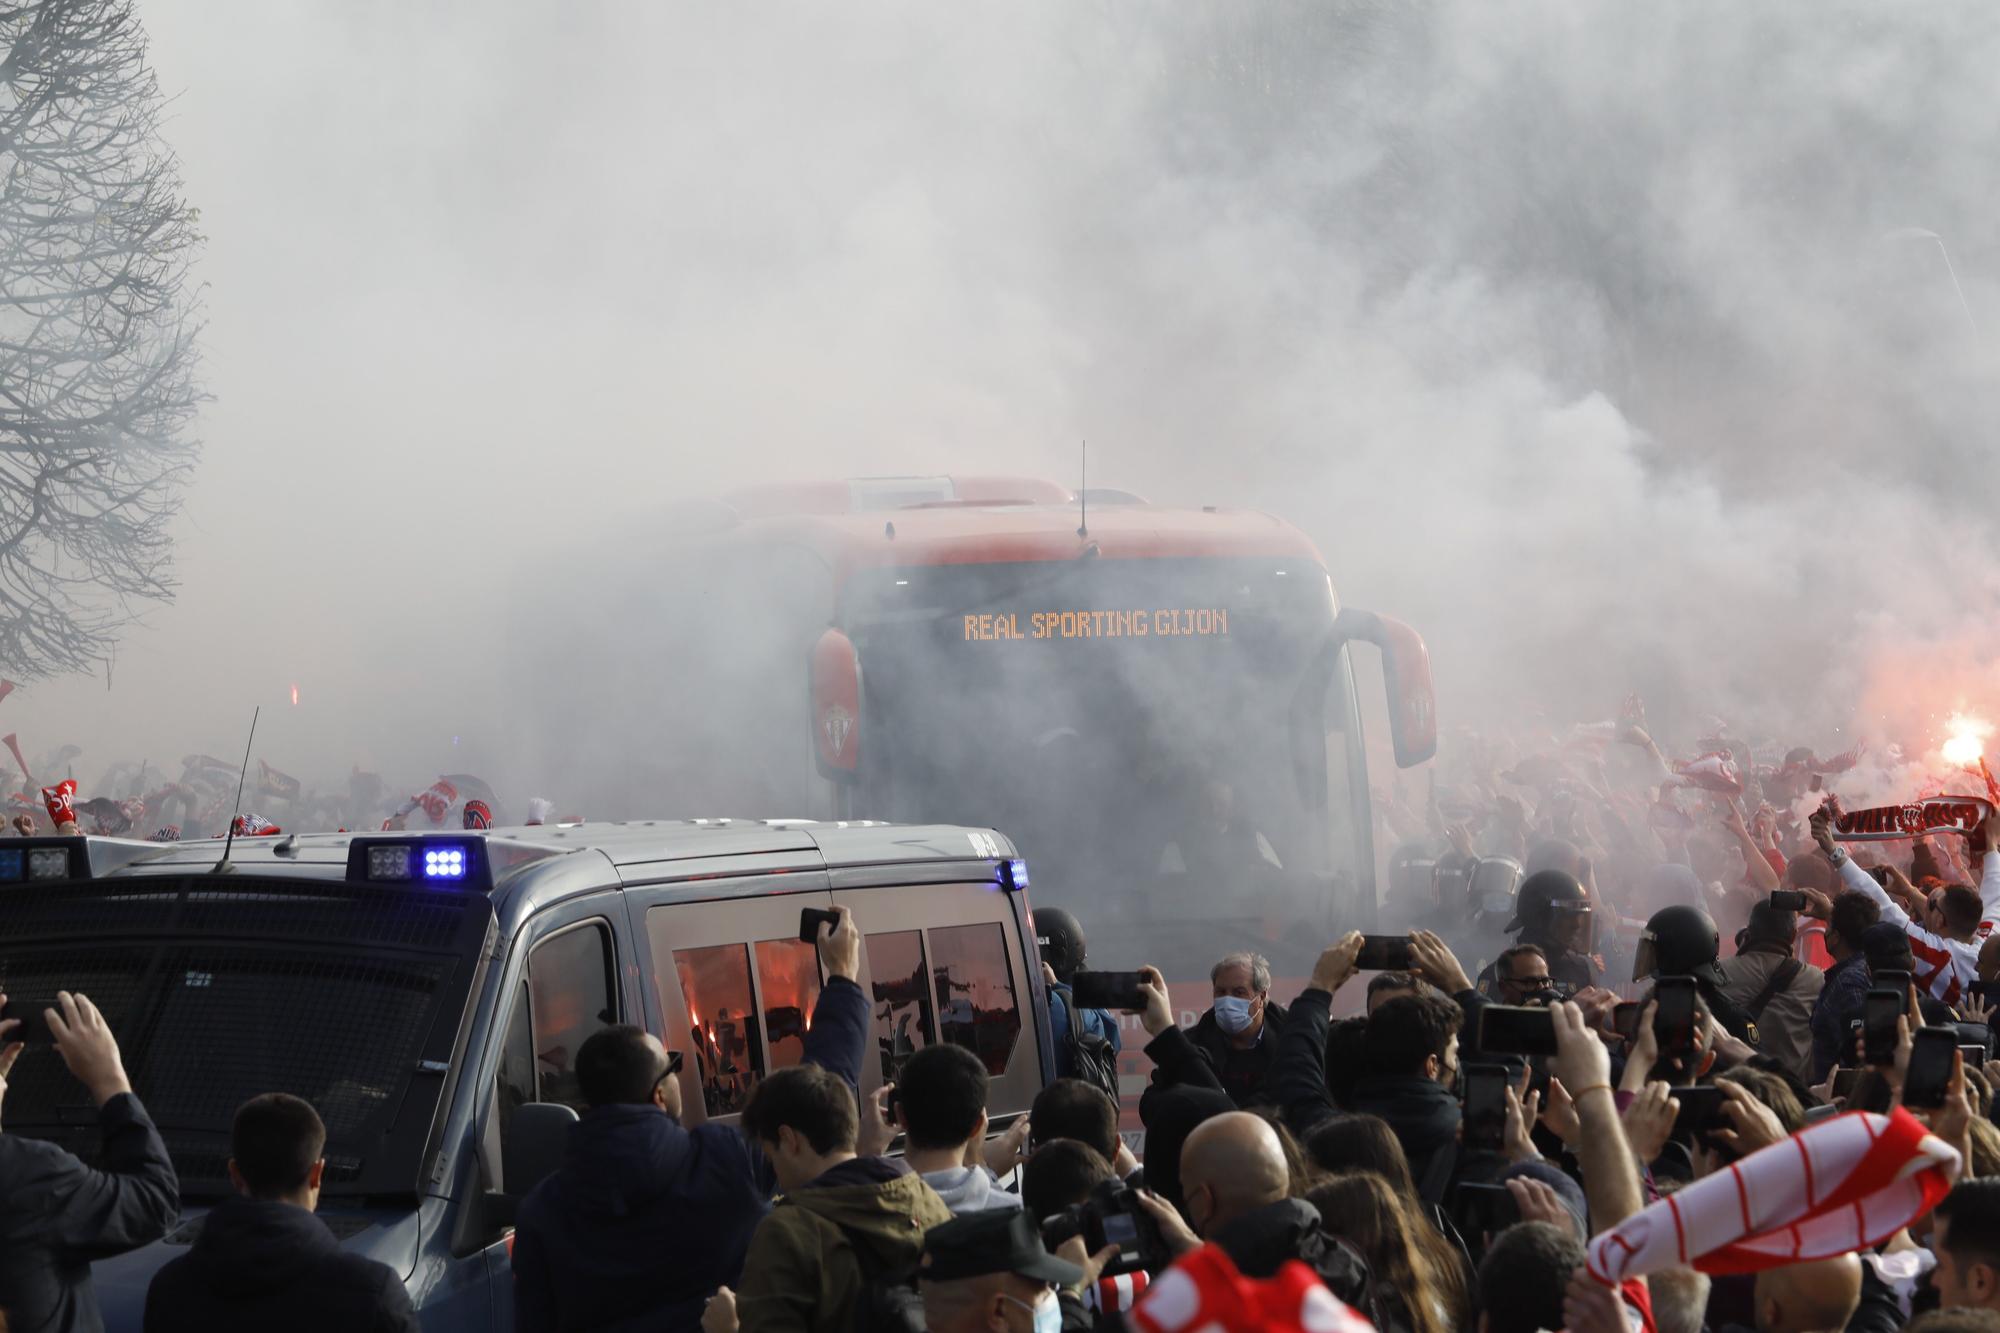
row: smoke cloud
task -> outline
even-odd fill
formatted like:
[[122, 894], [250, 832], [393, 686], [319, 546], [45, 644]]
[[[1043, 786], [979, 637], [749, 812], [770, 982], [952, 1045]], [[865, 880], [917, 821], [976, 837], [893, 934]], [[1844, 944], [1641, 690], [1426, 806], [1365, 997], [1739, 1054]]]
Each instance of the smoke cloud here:
[[[75, 740], [81, 773], [116, 759], [228, 750], [262, 700], [259, 754], [298, 774], [483, 772], [520, 804], [544, 779], [552, 717], [642, 718], [658, 701], [615, 656], [660, 635], [643, 595], [664, 517], [677, 502], [755, 480], [909, 472], [1076, 474], [1078, 441], [1090, 440], [1093, 477], [1164, 502], [1268, 508], [1317, 540], [1346, 601], [1406, 618], [1430, 637], [1445, 727], [1595, 721], [1636, 688], [1670, 730], [1718, 714], [1742, 732], [1838, 750], [1852, 734], [1917, 736], [1952, 707], [1996, 707], [1993, 393], [2000, 17], [1988, 8], [1303, 4], [775, 7], [227, 5], [162, 0], [146, 10], [163, 87], [183, 90], [168, 129], [208, 236], [208, 451], [179, 535], [182, 594], [121, 647], [111, 678], [37, 686], [5, 704], [30, 746]], [[630, 772], [613, 726], [593, 726], [565, 762]]]

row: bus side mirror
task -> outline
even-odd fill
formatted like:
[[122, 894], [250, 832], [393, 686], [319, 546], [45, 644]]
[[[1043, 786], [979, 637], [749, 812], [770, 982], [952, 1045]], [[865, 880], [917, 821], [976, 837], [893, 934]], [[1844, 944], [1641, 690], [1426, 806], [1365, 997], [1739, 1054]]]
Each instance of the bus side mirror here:
[[564, 1104], [535, 1102], [521, 1105], [513, 1109], [502, 1145], [502, 1171], [506, 1195], [517, 1201], [522, 1199], [538, 1184], [560, 1167], [567, 1145], [570, 1127], [580, 1119], [574, 1109]]
[[809, 672], [811, 712], [817, 769], [821, 776], [837, 782], [854, 782], [858, 765], [861, 710], [861, 669], [856, 648], [849, 637], [836, 627], [822, 633], [811, 652]]
[[1335, 624], [1335, 637], [1343, 641], [1361, 640], [1372, 643], [1381, 651], [1393, 747], [1398, 766], [1406, 769], [1434, 758], [1438, 744], [1434, 689], [1427, 648], [1421, 636], [1405, 623], [1369, 612], [1347, 607], [1339, 612]]

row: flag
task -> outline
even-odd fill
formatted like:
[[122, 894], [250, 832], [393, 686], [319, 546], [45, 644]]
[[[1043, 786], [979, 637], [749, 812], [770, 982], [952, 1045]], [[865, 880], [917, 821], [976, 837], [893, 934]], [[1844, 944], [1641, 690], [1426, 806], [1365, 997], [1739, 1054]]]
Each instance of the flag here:
[[1593, 1238], [1587, 1248], [1588, 1267], [1599, 1280], [1613, 1283], [1683, 1265], [1714, 1275], [1747, 1273], [1871, 1248], [1937, 1205], [1962, 1169], [1959, 1154], [1900, 1107], [1887, 1117], [1857, 1110], [1821, 1121], [1674, 1193]]
[[1288, 1259], [1269, 1280], [1244, 1278], [1226, 1254], [1212, 1242], [1188, 1253], [1150, 1283], [1143, 1298], [1133, 1306], [1128, 1322], [1146, 1333], [1371, 1333], [1375, 1326], [1334, 1296], [1303, 1262]]
[[283, 831], [278, 826], [261, 816], [254, 813], [247, 813], [236, 816], [232, 823], [232, 833], [238, 837], [252, 837], [273, 836]]
[[54, 786], [41, 788], [42, 801], [52, 823], [60, 833], [67, 824], [73, 831], [76, 823], [75, 802], [77, 783], [72, 779], [65, 779]]
[[274, 769], [261, 759], [259, 763], [260, 779], [258, 788], [259, 794], [277, 799], [296, 800], [301, 793], [301, 784], [299, 780]]
[[1743, 790], [1743, 781], [1733, 758], [1727, 751], [1716, 751], [1701, 756], [1697, 759], [1676, 765], [1676, 778], [1669, 781], [1671, 785], [1696, 787], [1706, 791], [1729, 796], [1739, 795]]

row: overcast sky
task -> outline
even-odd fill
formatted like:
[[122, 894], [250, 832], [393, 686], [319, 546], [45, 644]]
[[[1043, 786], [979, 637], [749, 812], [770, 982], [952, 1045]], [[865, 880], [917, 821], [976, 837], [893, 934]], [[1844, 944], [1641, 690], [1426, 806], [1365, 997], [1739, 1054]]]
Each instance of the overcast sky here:
[[[285, 769], [506, 767], [512, 730], [535, 708], [498, 667], [536, 620], [520, 596], [539, 568], [620, 567], [619, 533], [681, 499], [752, 478], [920, 471], [1073, 472], [1078, 438], [1091, 438], [1095, 477], [1170, 501], [1254, 504], [1291, 515], [1323, 546], [1346, 593], [1431, 635], [1449, 723], [1514, 707], [1571, 722], [1607, 716], [1634, 686], [1679, 709], [1779, 722], [1828, 741], [1924, 675], [1921, 703], [1994, 693], [1992, 638], [1964, 612], [1993, 604], [1991, 365], [1979, 324], [2000, 329], [1993, 282], [1996, 17], [1989, 7], [1675, 5], [1659, 13], [1549, 5], [806, 5], [293, 3], [148, 0], [142, 7], [206, 252], [206, 452], [179, 531], [179, 601], [151, 612], [104, 679], [36, 685], [5, 705], [31, 751], [72, 736], [96, 759], [234, 751], [254, 702], [268, 709], [258, 753]], [[608, 634], [577, 647], [576, 689], [634, 608], [628, 579], [571, 580]], [[1886, 238], [1908, 225], [1936, 230], [1950, 247]]]

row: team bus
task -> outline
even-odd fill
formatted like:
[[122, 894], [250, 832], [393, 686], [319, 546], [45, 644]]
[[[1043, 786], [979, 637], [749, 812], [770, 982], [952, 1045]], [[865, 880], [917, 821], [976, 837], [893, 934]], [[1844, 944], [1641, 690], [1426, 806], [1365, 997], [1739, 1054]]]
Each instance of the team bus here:
[[1371, 921], [1376, 898], [1367, 763], [1350, 654], [1357, 641], [1381, 650], [1395, 762], [1413, 766], [1434, 754], [1436, 727], [1427, 648], [1407, 625], [1341, 604], [1321, 554], [1297, 528], [1262, 512], [1157, 508], [1126, 492], [1076, 492], [1045, 481], [993, 475], [765, 485], [680, 511], [644, 545], [618, 543], [622, 570], [555, 571], [563, 601], [589, 616], [612, 589], [617, 620], [541, 621], [535, 639], [552, 647], [525, 684], [546, 727], [542, 772], [562, 773], [587, 810], [630, 803], [693, 810], [775, 809], [815, 818], [977, 823], [1005, 830], [1036, 866], [1036, 902], [1075, 910], [1105, 967], [1157, 961], [1174, 980], [1193, 981], [1226, 949], [1257, 948], [1285, 975], [1301, 977], [1335, 925]]

